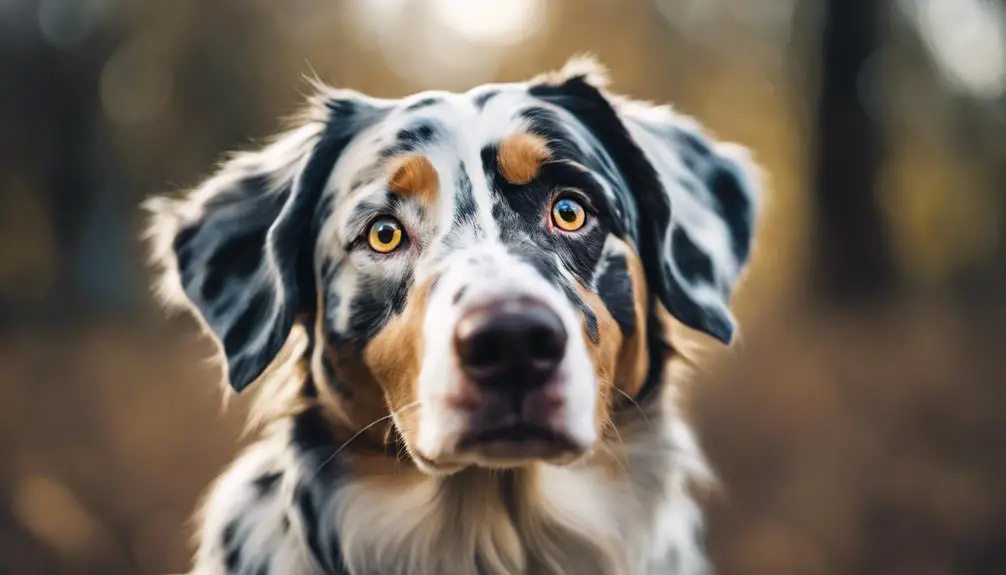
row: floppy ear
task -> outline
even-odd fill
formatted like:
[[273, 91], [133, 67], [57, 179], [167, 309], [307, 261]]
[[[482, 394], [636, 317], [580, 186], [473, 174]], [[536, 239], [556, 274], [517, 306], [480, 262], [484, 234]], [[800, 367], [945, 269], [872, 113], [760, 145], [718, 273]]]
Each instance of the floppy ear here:
[[703, 134], [698, 124], [673, 112], [670, 108], [652, 106], [605, 93], [603, 74], [577, 61], [565, 73], [540, 80], [529, 89], [532, 94], [569, 112], [588, 130], [584, 138], [599, 160], [600, 170], [613, 163], [619, 174], [612, 175], [617, 210], [627, 233], [637, 246], [650, 286], [670, 313], [684, 324], [729, 344], [736, 326], [728, 304], [734, 288], [748, 261], [760, 195], [757, 172], [744, 149], [737, 145], [717, 142]]
[[181, 199], [156, 198], [145, 204], [153, 214], [149, 233], [155, 263], [162, 268], [160, 291], [166, 303], [191, 310], [223, 350], [228, 381], [239, 392], [263, 373], [282, 348], [299, 313], [312, 313], [315, 306], [313, 260], [316, 215], [320, 195], [340, 154], [360, 128], [372, 121], [378, 110], [373, 102], [352, 92], [331, 91], [315, 100], [310, 116], [298, 127], [259, 151], [240, 154], [225, 163], [214, 176]]

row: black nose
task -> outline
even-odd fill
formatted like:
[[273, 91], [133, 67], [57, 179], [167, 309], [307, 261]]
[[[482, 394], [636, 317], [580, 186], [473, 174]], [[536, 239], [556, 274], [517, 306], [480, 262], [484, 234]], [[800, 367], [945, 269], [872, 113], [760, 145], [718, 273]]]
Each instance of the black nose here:
[[472, 379], [484, 386], [505, 388], [515, 391], [528, 390], [546, 383], [556, 370], [564, 355], [567, 334], [558, 315], [547, 306], [535, 300], [509, 299], [473, 310], [462, 316], [456, 327], [454, 336], [456, 350], [462, 370]]

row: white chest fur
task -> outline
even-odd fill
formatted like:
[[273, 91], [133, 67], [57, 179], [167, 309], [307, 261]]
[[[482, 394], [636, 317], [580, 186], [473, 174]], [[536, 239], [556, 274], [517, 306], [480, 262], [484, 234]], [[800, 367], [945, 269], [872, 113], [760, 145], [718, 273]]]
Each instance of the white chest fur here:
[[[342, 476], [333, 484], [323, 484], [316, 462], [294, 456], [283, 433], [250, 447], [213, 489], [206, 507], [195, 574], [244, 573], [293, 575], [327, 573], [318, 563], [311, 537], [330, 545], [352, 575], [432, 575], [455, 574], [500, 575], [699, 575], [707, 572], [700, 541], [702, 522], [701, 511], [688, 492], [689, 483], [709, 478], [703, 460], [685, 423], [655, 414], [619, 427], [620, 437], [599, 446], [599, 453], [583, 463], [565, 467], [542, 465], [522, 471], [497, 472], [471, 469], [448, 477], [429, 477], [414, 473], [392, 478]], [[315, 494], [315, 508], [304, 514], [302, 492], [307, 484]], [[263, 491], [263, 477], [277, 477], [275, 486]]]

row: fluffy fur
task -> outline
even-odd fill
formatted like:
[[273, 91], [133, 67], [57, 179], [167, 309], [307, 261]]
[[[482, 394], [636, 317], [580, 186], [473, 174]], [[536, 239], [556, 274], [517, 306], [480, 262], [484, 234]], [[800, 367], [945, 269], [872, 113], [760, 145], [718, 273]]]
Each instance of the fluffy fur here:
[[[398, 101], [323, 88], [295, 129], [263, 149], [237, 156], [182, 200], [152, 200], [154, 257], [163, 272], [159, 290], [169, 304], [191, 310], [221, 349], [227, 380], [237, 392], [257, 381], [261, 391], [252, 416], [263, 434], [213, 485], [203, 509], [194, 574], [505, 575], [509, 574], [694, 575], [705, 572], [701, 514], [689, 490], [711, 479], [698, 446], [676, 407], [684, 358], [667, 339], [669, 320], [729, 343], [736, 327], [728, 303], [749, 258], [758, 205], [756, 172], [741, 147], [713, 141], [694, 123], [670, 111], [612, 95], [598, 66], [578, 60], [562, 71], [522, 83], [482, 86], [463, 94], [428, 92]], [[560, 452], [508, 454], [466, 447], [465, 439], [493, 413], [472, 408], [490, 395], [460, 369], [454, 333], [464, 318], [499, 301], [531, 301], [553, 314], [566, 337], [555, 372], [537, 394], [559, 408], [542, 420], [564, 438]], [[367, 248], [368, 231], [375, 221], [392, 221], [401, 231], [402, 243], [386, 253]], [[564, 197], [587, 209], [582, 229], [555, 228], [551, 209]]]

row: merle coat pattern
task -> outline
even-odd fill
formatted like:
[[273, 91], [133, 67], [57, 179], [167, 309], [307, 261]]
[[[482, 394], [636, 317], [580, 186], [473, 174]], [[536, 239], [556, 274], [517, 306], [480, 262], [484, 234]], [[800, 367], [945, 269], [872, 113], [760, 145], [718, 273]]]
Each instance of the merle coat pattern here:
[[[671, 319], [728, 344], [736, 331], [728, 303], [750, 255], [759, 202], [754, 169], [742, 147], [713, 141], [698, 125], [672, 111], [612, 95], [595, 65], [577, 60], [560, 72], [522, 83], [486, 85], [462, 94], [428, 92], [398, 101], [321, 87], [303, 119], [264, 149], [235, 156], [183, 200], [152, 200], [154, 260], [163, 268], [162, 294], [167, 302], [189, 309], [220, 346], [229, 384], [238, 392], [256, 381], [260, 389], [254, 415], [263, 435], [213, 485], [202, 513], [194, 574], [275, 574], [699, 574], [707, 569], [701, 546], [702, 517], [688, 487], [711, 479], [691, 433], [675, 407], [679, 356], [666, 336]], [[499, 410], [458, 366], [458, 327], [493, 302], [513, 300], [540, 306], [564, 335], [544, 388], [549, 404], [545, 439], [470, 446], [464, 439]], [[540, 416], [536, 403], [521, 413]]]

